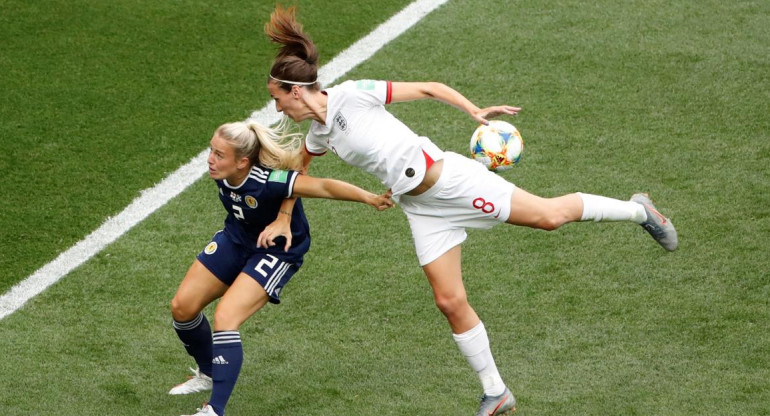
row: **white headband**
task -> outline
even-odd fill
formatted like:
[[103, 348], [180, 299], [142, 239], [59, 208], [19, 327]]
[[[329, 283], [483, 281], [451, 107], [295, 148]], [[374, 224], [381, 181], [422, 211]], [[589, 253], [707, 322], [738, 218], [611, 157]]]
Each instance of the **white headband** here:
[[276, 78], [273, 76], [269, 74], [269, 78], [276, 81], [287, 84], [297, 85], [306, 86], [313, 85], [317, 83], [317, 81], [309, 82], [300, 82], [284, 80]]

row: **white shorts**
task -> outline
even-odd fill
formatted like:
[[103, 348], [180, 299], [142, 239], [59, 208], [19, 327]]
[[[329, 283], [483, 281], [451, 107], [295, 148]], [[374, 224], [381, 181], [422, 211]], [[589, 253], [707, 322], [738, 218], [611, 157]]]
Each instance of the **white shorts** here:
[[413, 237], [417, 256], [421, 266], [430, 263], [455, 246], [461, 244], [467, 237], [465, 228], [488, 229], [509, 219], [511, 199], [515, 186], [477, 162], [455, 153], [445, 152], [442, 172], [436, 184], [420, 195], [412, 196], [404, 194], [398, 196], [398, 201], [409, 222]]

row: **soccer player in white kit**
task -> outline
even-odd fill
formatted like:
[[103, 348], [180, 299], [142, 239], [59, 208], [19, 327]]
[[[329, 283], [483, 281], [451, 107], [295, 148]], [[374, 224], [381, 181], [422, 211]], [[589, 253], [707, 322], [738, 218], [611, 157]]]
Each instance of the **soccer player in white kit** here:
[[[490, 117], [517, 114], [521, 108], [505, 105], [480, 108], [452, 88], [437, 82], [397, 82], [366, 80], [348, 81], [322, 91], [317, 82], [318, 51], [295, 18], [295, 8], [284, 9], [278, 5], [265, 27], [267, 36], [281, 47], [269, 73], [267, 86], [278, 110], [295, 121], [312, 120], [305, 144], [305, 167], [311, 159], [331, 151], [348, 163], [374, 175], [388, 188], [406, 215], [410, 225], [418, 259], [432, 288], [436, 305], [448, 320], [458, 347], [480, 379], [484, 393], [477, 414], [487, 416], [508, 414], [515, 410], [515, 398], [502, 380], [492, 355], [485, 327], [467, 300], [461, 273], [461, 244], [466, 238], [465, 228], [490, 228], [502, 222], [553, 231], [566, 223], [577, 221], [625, 221], [642, 225], [666, 250], [673, 251], [679, 243], [672, 222], [657, 211], [646, 194], [634, 194], [629, 202], [591, 194], [575, 193], [552, 198], [541, 198], [511, 184], [479, 163], [461, 155], [441, 150], [427, 138], [419, 136], [384, 108], [388, 104], [423, 99], [432, 99], [458, 108], [480, 123], [487, 124]], [[269, 240], [288, 231], [272, 229], [260, 236], [260, 244], [269, 244]], [[291, 202], [285, 202], [284, 208], [291, 209]]]

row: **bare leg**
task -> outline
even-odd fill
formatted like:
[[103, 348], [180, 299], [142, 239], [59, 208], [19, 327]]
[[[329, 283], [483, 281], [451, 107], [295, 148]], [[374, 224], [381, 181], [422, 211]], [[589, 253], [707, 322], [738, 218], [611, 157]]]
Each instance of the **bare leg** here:
[[578, 193], [569, 194], [553, 198], [541, 198], [522, 189], [518, 188], [514, 191], [511, 201], [511, 211], [507, 222], [516, 225], [520, 225], [547, 230], [554, 230], [567, 223], [578, 221], [628, 221], [640, 224], [647, 219], [644, 206], [634, 201], [625, 201], [592, 194]]
[[461, 266], [461, 246], [454, 247], [434, 261], [423, 267], [434, 292], [434, 299], [437, 306], [447, 319], [453, 332], [453, 337], [459, 349], [479, 378], [486, 395], [491, 396], [499, 396], [507, 390], [500, 376], [491, 352], [486, 330], [475, 311], [468, 303], [465, 289], [462, 281]]
[[218, 415], [224, 415], [226, 405], [231, 395], [239, 376], [243, 360], [243, 347], [238, 329], [243, 322], [260, 309], [268, 302], [268, 295], [259, 283], [247, 274], [241, 272], [216, 307], [213, 340], [213, 370], [212, 374], [213, 386], [210, 399], [208, 403]]
[[224, 294], [228, 287], [211, 273], [200, 261], [196, 259], [188, 270], [176, 293], [171, 302], [171, 309], [173, 320], [180, 322], [185, 322], [194, 319], [203, 309], [207, 305]]
[[433, 290], [434, 300], [437, 306], [447, 319], [453, 332], [459, 334], [467, 331], [476, 326], [480, 321], [476, 313], [468, 303], [465, 289], [462, 281], [461, 262], [461, 246], [458, 245], [448, 251], [434, 261], [423, 267], [425, 273]]
[[227, 290], [227, 286], [213, 275], [197, 258], [188, 270], [171, 302], [171, 311], [173, 319], [173, 327], [182, 344], [187, 352], [196, 362], [199, 370], [194, 370], [194, 376], [187, 381], [172, 388], [168, 394], [188, 394], [211, 389], [212, 359], [213, 346], [211, 328], [208, 320], [201, 312], [206, 305], [218, 298]]
[[214, 326], [214, 331], [234, 331], [253, 314], [260, 309], [267, 303], [269, 298], [266, 292], [258, 282], [245, 273], [241, 273], [236, 279], [233, 284], [225, 293], [215, 311]]
[[566, 223], [580, 221], [583, 210], [583, 202], [578, 194], [570, 194], [554, 198], [543, 198], [530, 193], [518, 187], [514, 192], [511, 199], [511, 211], [507, 223], [515, 225], [519, 225], [547, 230], [554, 230]]

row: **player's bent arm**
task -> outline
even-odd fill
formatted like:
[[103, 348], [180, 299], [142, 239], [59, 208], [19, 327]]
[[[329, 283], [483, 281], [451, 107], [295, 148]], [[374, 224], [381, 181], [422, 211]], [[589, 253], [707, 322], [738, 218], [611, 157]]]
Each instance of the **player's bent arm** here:
[[300, 171], [303, 174], [307, 175], [307, 174], [309, 170], [309, 166], [314, 156], [312, 154], [308, 153], [307, 149], [303, 146], [301, 150], [301, 157], [302, 165]]
[[296, 197], [291, 197], [283, 200], [280, 207], [278, 217], [277, 215], [276, 222], [280, 221], [289, 224], [291, 220], [292, 215], [294, 206], [296, 202]]
[[256, 242], [258, 247], [262, 247], [267, 248], [273, 246], [275, 238], [282, 236], [286, 237], [286, 242], [284, 250], [287, 251], [291, 246], [292, 241], [291, 226], [292, 212], [297, 199], [293, 197], [283, 200], [276, 218], [272, 223], [268, 224], [258, 237]]
[[488, 107], [481, 109], [460, 93], [452, 88], [442, 83], [436, 82], [393, 82], [391, 85], [391, 103], [409, 101], [421, 99], [432, 99], [455, 107], [468, 114], [479, 123], [488, 124], [487, 118], [491, 118], [503, 114], [513, 115], [519, 112], [522, 108], [505, 105]]
[[[257, 242], [258, 247], [268, 248], [274, 245], [274, 239], [283, 235], [286, 239], [285, 252], [291, 247], [292, 240], [291, 227], [290, 229], [293, 211], [296, 201], [296, 197], [291, 197], [285, 199], [281, 204], [276, 219], [263, 230], [258, 237]], [[302, 162], [301, 171], [306, 173], [313, 156], [306, 151], [303, 146], [302, 151]]]
[[316, 178], [304, 175], [298, 175], [294, 184], [292, 196], [297, 197], [322, 198], [365, 203], [379, 210], [383, 210], [393, 206], [389, 191], [382, 195], [377, 195], [362, 189], [354, 185], [338, 180], [326, 178]]

